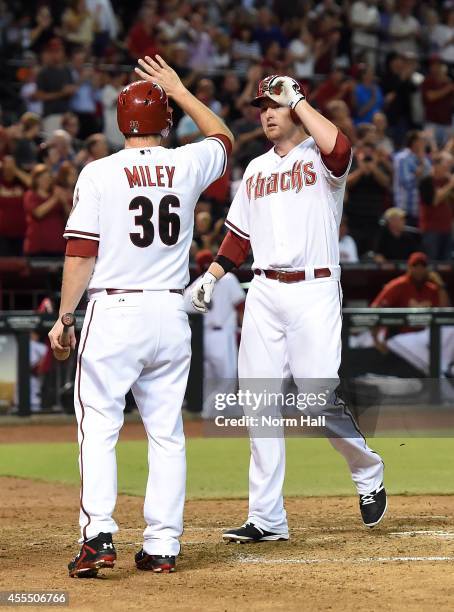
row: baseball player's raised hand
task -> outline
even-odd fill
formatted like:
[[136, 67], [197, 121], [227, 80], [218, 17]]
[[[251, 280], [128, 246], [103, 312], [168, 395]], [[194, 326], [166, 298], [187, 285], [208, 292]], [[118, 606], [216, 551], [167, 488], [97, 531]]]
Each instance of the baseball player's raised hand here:
[[305, 95], [299, 83], [291, 77], [285, 76], [277, 76], [271, 80], [268, 85], [268, 90], [264, 92], [268, 97], [282, 106], [287, 106], [293, 109], [300, 101], [305, 99]]
[[186, 89], [181, 80], [173, 68], [170, 67], [161, 56], [156, 55], [154, 59], [148, 56], [143, 59], [139, 59], [138, 62], [142, 68], [135, 67], [135, 72], [143, 79], [147, 81], [156, 83], [164, 89], [168, 96], [175, 98], [184, 93]]
[[196, 283], [192, 291], [191, 300], [193, 306], [198, 312], [207, 313], [216, 281], [216, 277], [210, 272], [206, 272]]

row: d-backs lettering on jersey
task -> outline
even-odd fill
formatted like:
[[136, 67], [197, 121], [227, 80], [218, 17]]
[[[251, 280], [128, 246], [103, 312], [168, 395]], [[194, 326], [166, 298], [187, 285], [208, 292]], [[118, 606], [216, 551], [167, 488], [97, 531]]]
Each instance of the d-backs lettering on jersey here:
[[173, 149], [158, 146], [147, 149], [129, 148], [89, 164], [81, 172], [75, 190], [73, 208], [64, 233], [65, 238], [85, 238], [99, 241], [98, 255], [89, 289], [117, 288], [126, 289], [183, 289], [189, 281], [188, 261], [193, 232], [194, 209], [201, 192], [225, 172], [227, 157], [225, 138], [212, 136], [200, 142]]
[[230, 208], [226, 221], [227, 227], [240, 236], [250, 240], [254, 258], [253, 268], [303, 269], [307, 266], [319, 267], [339, 265], [339, 226], [341, 218], [346, 179], [350, 165], [342, 176], [336, 177], [324, 164], [319, 150], [313, 138], [309, 137], [283, 157], [278, 156], [274, 148], [250, 162], [245, 172], [242, 182]]

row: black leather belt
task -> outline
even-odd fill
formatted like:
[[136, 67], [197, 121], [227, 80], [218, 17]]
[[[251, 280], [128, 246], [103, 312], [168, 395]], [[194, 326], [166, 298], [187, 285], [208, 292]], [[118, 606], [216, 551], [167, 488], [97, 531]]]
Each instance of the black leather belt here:
[[[145, 291], [141, 289], [133, 289], [129, 290], [125, 289], [117, 289], [109, 288], [105, 290], [108, 295], [122, 294], [129, 293], [142, 293]], [[183, 295], [184, 291], [183, 289], [169, 289], [170, 294], [171, 293], [176, 293], [182, 295]]]

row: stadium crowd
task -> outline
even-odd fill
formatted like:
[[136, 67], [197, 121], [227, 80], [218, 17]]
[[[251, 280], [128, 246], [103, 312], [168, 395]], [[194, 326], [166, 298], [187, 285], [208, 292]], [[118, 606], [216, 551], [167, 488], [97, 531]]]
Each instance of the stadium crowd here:
[[[196, 208], [192, 259], [200, 249], [216, 250], [224, 234], [223, 220], [246, 164], [269, 147], [262, 133], [257, 109], [249, 104], [259, 79], [271, 73], [286, 73], [301, 81], [311, 102], [345, 132], [355, 146], [352, 165], [348, 179], [340, 238], [341, 259], [346, 262], [404, 260], [413, 252], [423, 250], [431, 260], [451, 260], [454, 193], [454, 132], [452, 125], [454, 99], [454, 3], [450, 1], [380, 0], [264, 1], [146, 0], [142, 2], [111, 0], [78, 0], [10, 3], [0, 0], [1, 98], [0, 133], [0, 256], [61, 257], [64, 252], [63, 228], [71, 207], [74, 186], [82, 166], [121, 148], [123, 140], [116, 124], [116, 98], [123, 85], [135, 77], [132, 68], [139, 57], [159, 53], [176, 69], [188, 87], [226, 121], [237, 138], [227, 174], [207, 189]], [[174, 128], [166, 145], [176, 146], [196, 141], [202, 137], [192, 120], [174, 107]]]

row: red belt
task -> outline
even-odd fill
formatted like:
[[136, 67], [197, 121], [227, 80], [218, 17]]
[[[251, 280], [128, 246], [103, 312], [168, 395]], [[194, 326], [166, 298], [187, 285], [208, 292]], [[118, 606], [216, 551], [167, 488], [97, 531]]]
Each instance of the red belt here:
[[[255, 269], [254, 274], [259, 275], [264, 274], [266, 278], [276, 280], [280, 281], [278, 282], [291, 283], [298, 282], [306, 280], [306, 276], [305, 271], [296, 271], [292, 272], [288, 271], [267, 270]], [[314, 270], [314, 278], [331, 277], [331, 270], [328, 268], [319, 268]]]
[[[123, 289], [117, 289], [109, 288], [105, 290], [108, 295], [131, 293], [143, 293], [144, 290], [136, 289], [131, 290]], [[176, 293], [182, 295], [184, 293], [183, 289], [170, 289], [169, 292], [172, 293]]]

